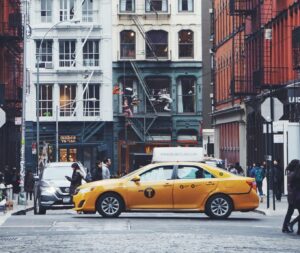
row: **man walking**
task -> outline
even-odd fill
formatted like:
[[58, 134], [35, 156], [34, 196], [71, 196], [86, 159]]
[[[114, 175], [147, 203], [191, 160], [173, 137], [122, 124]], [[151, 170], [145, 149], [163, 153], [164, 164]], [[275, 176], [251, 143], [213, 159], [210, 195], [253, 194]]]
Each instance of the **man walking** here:
[[105, 179], [110, 179], [110, 173], [109, 168], [111, 165], [111, 159], [107, 158], [106, 157], [103, 161], [102, 170], [102, 177], [105, 181]]

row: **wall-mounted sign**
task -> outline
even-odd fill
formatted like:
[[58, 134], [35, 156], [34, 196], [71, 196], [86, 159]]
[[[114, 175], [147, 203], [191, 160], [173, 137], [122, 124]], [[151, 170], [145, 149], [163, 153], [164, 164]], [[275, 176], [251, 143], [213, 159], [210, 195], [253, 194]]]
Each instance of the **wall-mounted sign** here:
[[60, 136], [60, 142], [63, 143], [76, 143], [77, 141], [77, 137], [73, 135], [64, 135]]
[[288, 89], [288, 102], [292, 104], [295, 103], [300, 103], [300, 87], [292, 87]]

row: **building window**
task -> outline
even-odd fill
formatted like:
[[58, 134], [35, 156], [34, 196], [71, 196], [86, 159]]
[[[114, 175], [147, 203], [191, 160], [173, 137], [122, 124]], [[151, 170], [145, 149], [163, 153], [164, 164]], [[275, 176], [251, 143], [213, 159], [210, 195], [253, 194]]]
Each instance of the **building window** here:
[[70, 20], [74, 17], [75, 9], [76, 0], [60, 0], [60, 21]]
[[179, 45], [179, 58], [193, 58], [194, 56], [194, 36], [193, 31], [189, 30], [183, 30], [179, 32], [179, 37], [178, 41]]
[[39, 105], [40, 109], [39, 116], [42, 117], [49, 117], [53, 116], [53, 92], [52, 94], [53, 87], [52, 85], [48, 85], [40, 84], [39, 87]]
[[168, 0], [145, 0], [146, 6], [146, 12], [168, 12]]
[[120, 0], [120, 12], [134, 12], [135, 10], [135, 0]]
[[82, 21], [85, 22], [93, 22], [93, 0], [84, 0], [83, 4], [82, 5]]
[[85, 44], [83, 48], [83, 65], [86, 66], [99, 66], [99, 41], [95, 40], [88, 40]]
[[150, 44], [146, 43], [146, 58], [154, 58], [155, 56], [159, 58], [168, 58], [168, 33], [164, 31], [160, 30], [156, 31], [150, 31], [146, 33], [147, 39]]
[[76, 42], [74, 41], [60, 41], [59, 44], [59, 66], [62, 67], [67, 67], [76, 66], [75, 58], [76, 56], [76, 49], [75, 51], [76, 46]]
[[52, 22], [52, 0], [41, 0], [41, 22], [43, 23]]
[[121, 58], [127, 58], [134, 59], [135, 57], [135, 50], [136, 36], [134, 31], [129, 30], [127, 31], [122, 31], [120, 34], [120, 44]]
[[193, 12], [194, 5], [193, 7], [194, 1], [192, 0], [179, 0], [179, 12], [184, 12], [188, 11], [189, 12]]
[[178, 113], [195, 113], [196, 109], [196, 105], [195, 92], [196, 91], [195, 86], [195, 79], [190, 77], [183, 77], [185, 78], [180, 78], [178, 82], [178, 99], [177, 103], [178, 107]]
[[[42, 68], [53, 68], [52, 57], [52, 47], [53, 43], [52, 40], [44, 40], [42, 44], [41, 49], [40, 48], [41, 41], [39, 40], [37, 41], [36, 42], [36, 60], [37, 62], [39, 57], [39, 67]], [[38, 54], [40, 53], [40, 55]], [[40, 49], [40, 52], [39, 51]]]
[[88, 84], [84, 93], [84, 116], [100, 116], [100, 85], [98, 84]]
[[68, 84], [69, 85], [61, 85], [60, 88], [60, 116], [75, 116], [75, 112], [74, 111], [76, 107], [76, 85], [72, 85]]

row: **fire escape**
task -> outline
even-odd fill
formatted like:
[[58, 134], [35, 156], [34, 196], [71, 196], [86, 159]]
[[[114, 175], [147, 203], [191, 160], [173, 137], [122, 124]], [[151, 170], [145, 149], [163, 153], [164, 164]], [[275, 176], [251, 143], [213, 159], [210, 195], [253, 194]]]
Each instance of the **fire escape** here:
[[[153, 139], [150, 133], [150, 130], [157, 118], [165, 115], [156, 109], [155, 103], [153, 99], [153, 95], [149, 86], [146, 79], [144, 77], [142, 71], [139, 66], [139, 62], [135, 59], [129, 61], [131, 67], [135, 74], [139, 84], [142, 88], [144, 96], [144, 113], [133, 113], [132, 116], [128, 117], [125, 116], [125, 127], [130, 126], [135, 133], [139, 140], [144, 143]], [[151, 52], [152, 58], [154, 62], [158, 62], [162, 60], [156, 54], [155, 46], [147, 34], [141, 21], [141, 17], [148, 19], [153, 19], [153, 18], [157, 20], [162, 17], [169, 16], [170, 14], [170, 6], [166, 7], [168, 8], [167, 12], [163, 12], [156, 10], [154, 5], [152, 5], [152, 0], [146, 0], [145, 4], [149, 4], [150, 10], [148, 13], [145, 13], [146, 8], [142, 9], [142, 13], [139, 12], [139, 10], [134, 12], [128, 13], [121, 13], [119, 7], [118, 9], [120, 18], [121, 17], [125, 16], [129, 17], [137, 28], [139, 32], [143, 38], [148, 48]]]
[[0, 10], [0, 45], [1, 51], [0, 51], [3, 55], [2, 59], [6, 59], [6, 62], [0, 62], [0, 68], [1, 66], [0, 75], [0, 88], [5, 91], [5, 95], [6, 109], [7, 111], [15, 114], [15, 112], [21, 109], [21, 98], [20, 93], [22, 82], [22, 43], [22, 26], [21, 5], [21, 1], [16, 1], [0, 0], [0, 8], [3, 10]]

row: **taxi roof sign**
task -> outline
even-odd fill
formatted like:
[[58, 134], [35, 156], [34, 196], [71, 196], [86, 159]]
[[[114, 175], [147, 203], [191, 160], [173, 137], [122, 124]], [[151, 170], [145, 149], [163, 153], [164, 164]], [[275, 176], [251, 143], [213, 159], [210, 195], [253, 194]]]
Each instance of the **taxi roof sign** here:
[[203, 148], [199, 147], [158, 147], [153, 149], [153, 152], [152, 163], [165, 162], [199, 162], [203, 160]]

